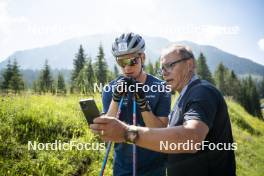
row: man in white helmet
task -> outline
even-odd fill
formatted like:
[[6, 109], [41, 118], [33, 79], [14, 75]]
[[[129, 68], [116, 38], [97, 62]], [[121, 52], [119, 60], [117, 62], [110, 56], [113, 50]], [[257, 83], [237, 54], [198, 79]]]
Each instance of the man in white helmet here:
[[[123, 75], [109, 83], [110, 87], [115, 86], [115, 88], [107, 92], [103, 92], [102, 98], [104, 111], [110, 116], [116, 116], [121, 98], [124, 97], [124, 99], [119, 119], [127, 124], [133, 124], [133, 103], [132, 99], [135, 95], [137, 107], [136, 110], [137, 126], [146, 126], [156, 128], [166, 127], [168, 123], [168, 116], [170, 109], [170, 95], [168, 87], [162, 83], [164, 82], [153, 76], [146, 73], [143, 68], [145, 57], [145, 41], [140, 35], [132, 33], [126, 33], [115, 39], [115, 40], [112, 46], [112, 53], [121, 69]], [[162, 176], [166, 174], [165, 163], [167, 159], [167, 155], [139, 147], [136, 148], [136, 165], [137, 169], [136, 172], [138, 176], [144, 176]], [[127, 140], [123, 143], [116, 143], [114, 147], [114, 152], [113, 175], [116, 176], [128, 176], [132, 175], [133, 169], [133, 152], [131, 142], [135, 141], [130, 137], [134, 134], [133, 130], [127, 133]], [[138, 91], [128, 90], [129, 86], [138, 86]], [[151, 90], [143, 91], [143, 86], [149, 87], [153, 86]], [[122, 87], [122, 91], [117, 89], [117, 86]], [[104, 131], [101, 131], [100, 134], [103, 135]]]

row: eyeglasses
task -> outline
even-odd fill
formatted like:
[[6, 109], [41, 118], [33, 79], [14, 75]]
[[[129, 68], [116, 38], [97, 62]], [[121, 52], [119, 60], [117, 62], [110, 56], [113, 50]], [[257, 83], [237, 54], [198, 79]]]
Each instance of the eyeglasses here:
[[169, 63], [162, 65], [160, 69], [158, 69], [158, 74], [161, 76], [163, 76], [164, 72], [170, 73], [173, 69], [176, 64], [189, 59], [192, 57], [186, 57], [188, 58], [183, 58], [179, 60]]
[[118, 57], [116, 58], [118, 65], [122, 67], [123, 68], [126, 66], [133, 66], [139, 63], [138, 61], [139, 57], [139, 56], [130, 57], [126, 56], [120, 56], [122, 57]]

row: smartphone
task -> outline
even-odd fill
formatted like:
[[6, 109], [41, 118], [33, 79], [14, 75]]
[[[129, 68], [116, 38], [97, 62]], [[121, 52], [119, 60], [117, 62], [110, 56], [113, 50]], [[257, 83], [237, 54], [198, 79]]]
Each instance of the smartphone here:
[[85, 117], [88, 123], [88, 124], [92, 124], [93, 123], [93, 119], [96, 117], [100, 116], [100, 113], [94, 100], [95, 99], [89, 98], [91, 99], [83, 99], [79, 101], [80, 105], [80, 106]]

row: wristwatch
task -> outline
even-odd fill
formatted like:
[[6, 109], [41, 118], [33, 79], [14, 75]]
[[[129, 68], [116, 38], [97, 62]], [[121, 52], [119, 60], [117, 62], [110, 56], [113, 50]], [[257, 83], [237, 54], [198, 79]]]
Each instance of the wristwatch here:
[[125, 132], [124, 139], [125, 137], [125, 142], [131, 144], [135, 144], [135, 143], [139, 136], [138, 131], [136, 126], [130, 126]]

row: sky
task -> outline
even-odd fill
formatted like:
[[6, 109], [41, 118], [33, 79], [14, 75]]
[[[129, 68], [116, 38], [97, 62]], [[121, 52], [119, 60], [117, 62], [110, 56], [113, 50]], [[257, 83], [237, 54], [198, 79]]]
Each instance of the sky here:
[[114, 33], [119, 34], [125, 32], [132, 32], [150, 36], [162, 37], [174, 42], [174, 41], [187, 40], [205, 45], [212, 45], [235, 55], [248, 58], [264, 66], [264, 1], [260, 0], [186, 0], [182, 1], [176, 0], [77, 0], [0, 0], [0, 61], [4, 60], [15, 51], [51, 45], [71, 38], [101, 33]]

